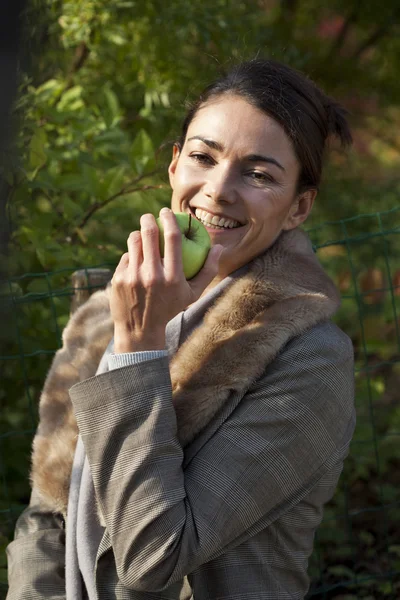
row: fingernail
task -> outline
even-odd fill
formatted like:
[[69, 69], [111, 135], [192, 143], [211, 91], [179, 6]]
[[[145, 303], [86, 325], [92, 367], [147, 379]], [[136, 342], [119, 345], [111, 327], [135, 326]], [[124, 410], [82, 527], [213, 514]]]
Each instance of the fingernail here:
[[160, 212], [160, 214], [162, 214], [166, 213], [171, 212], [171, 211], [172, 210], [167, 207], [163, 207]]

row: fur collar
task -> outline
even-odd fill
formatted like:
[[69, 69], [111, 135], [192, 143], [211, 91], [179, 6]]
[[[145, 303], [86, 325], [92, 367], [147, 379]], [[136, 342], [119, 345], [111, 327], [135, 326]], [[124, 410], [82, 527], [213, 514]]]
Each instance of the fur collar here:
[[[184, 448], [200, 433], [221, 409], [233, 391], [244, 393], [264, 371], [289, 340], [315, 325], [332, 317], [340, 305], [339, 293], [331, 279], [326, 275], [313, 252], [309, 239], [300, 229], [281, 233], [277, 241], [262, 255], [251, 261], [249, 270], [227, 287], [205, 314], [202, 324], [193, 331], [170, 360], [170, 371], [180, 442]], [[63, 333], [63, 346], [56, 354], [46, 379], [40, 400], [40, 424], [33, 443], [31, 481], [46, 508], [66, 515], [70, 478], [78, 431], [68, 391], [75, 383], [95, 375], [99, 362], [113, 334], [113, 325], [109, 308], [109, 288], [93, 294], [87, 302], [74, 313]]]

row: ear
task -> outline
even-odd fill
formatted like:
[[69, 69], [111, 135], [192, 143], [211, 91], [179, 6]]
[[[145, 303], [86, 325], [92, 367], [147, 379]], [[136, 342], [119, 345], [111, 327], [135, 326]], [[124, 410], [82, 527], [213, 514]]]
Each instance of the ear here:
[[284, 230], [290, 230], [302, 224], [307, 218], [311, 211], [317, 193], [317, 189], [309, 189], [296, 197], [291, 206], [282, 228]]
[[175, 143], [173, 147], [172, 159], [171, 161], [168, 169], [169, 177], [170, 184], [172, 189], [174, 189], [174, 178], [177, 165], [181, 150], [180, 144], [176, 143]]

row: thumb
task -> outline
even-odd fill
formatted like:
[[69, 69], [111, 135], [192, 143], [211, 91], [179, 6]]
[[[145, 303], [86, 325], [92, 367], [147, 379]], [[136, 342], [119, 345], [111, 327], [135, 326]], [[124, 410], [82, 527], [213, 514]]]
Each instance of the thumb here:
[[214, 278], [218, 273], [219, 265], [219, 261], [224, 248], [222, 245], [216, 245], [211, 248], [207, 256], [207, 258], [202, 268], [196, 276], [190, 280], [190, 286], [195, 296], [199, 298], [201, 294], [207, 286]]

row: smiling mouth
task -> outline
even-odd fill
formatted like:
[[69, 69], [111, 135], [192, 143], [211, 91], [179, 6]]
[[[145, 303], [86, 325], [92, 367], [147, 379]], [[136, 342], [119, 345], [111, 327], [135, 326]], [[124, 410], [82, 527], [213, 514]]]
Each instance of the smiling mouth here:
[[244, 227], [244, 225], [240, 225], [236, 227], [228, 228], [216, 226], [212, 225], [214, 224], [204, 222], [197, 218], [193, 209], [189, 204], [188, 208], [190, 213], [194, 219], [195, 219], [204, 225], [208, 231], [216, 232], [217, 231], [226, 231], [228, 232], [239, 229]]

